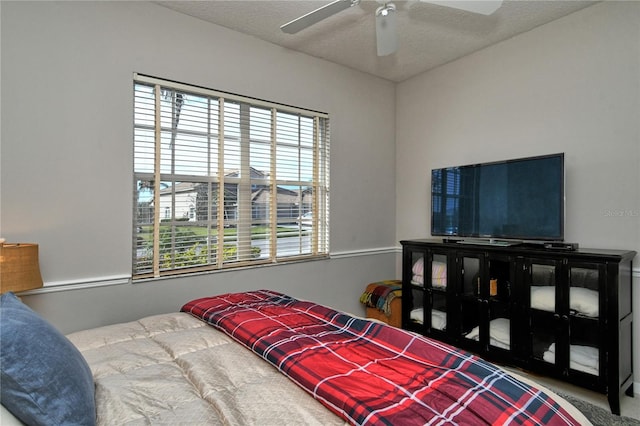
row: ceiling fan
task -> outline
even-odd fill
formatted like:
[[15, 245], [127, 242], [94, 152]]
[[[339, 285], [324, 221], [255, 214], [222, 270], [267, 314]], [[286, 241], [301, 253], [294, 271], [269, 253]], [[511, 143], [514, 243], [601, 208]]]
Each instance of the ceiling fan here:
[[[381, 5], [375, 11], [377, 51], [378, 56], [387, 56], [397, 51], [397, 35], [396, 6], [392, 1], [382, 0], [377, 0]], [[351, 7], [358, 5], [361, 0], [336, 0], [322, 7], [308, 13], [285, 24], [280, 27], [283, 32], [290, 34], [294, 34], [331, 16]], [[502, 4], [502, 0], [418, 0], [420, 1], [459, 9], [485, 15], [489, 15], [495, 12]]]

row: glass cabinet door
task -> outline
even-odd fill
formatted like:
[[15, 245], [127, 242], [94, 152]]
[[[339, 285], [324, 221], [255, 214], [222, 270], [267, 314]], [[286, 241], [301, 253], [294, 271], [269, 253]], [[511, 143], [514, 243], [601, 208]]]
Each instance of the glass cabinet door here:
[[511, 338], [513, 305], [512, 304], [512, 284], [515, 280], [515, 263], [510, 257], [490, 254], [475, 257], [467, 255], [458, 258], [462, 266], [461, 282], [462, 286], [461, 306], [462, 312], [462, 334], [464, 341], [473, 349], [481, 351], [498, 351], [511, 350], [512, 345]]
[[410, 283], [409, 287], [410, 291], [403, 291], [403, 309], [408, 313], [406, 318], [407, 322], [406, 327], [411, 330], [424, 333], [425, 329], [425, 304], [427, 297], [425, 286], [425, 263], [428, 263], [427, 251], [423, 249], [413, 248], [406, 248], [404, 274], [404, 281]]
[[411, 285], [410, 299], [407, 307], [410, 328], [425, 334], [445, 332], [447, 323], [447, 311], [448, 257], [446, 253], [436, 253], [423, 250], [419, 251], [410, 251], [411, 270], [408, 279]]
[[556, 366], [557, 338], [560, 316], [556, 302], [558, 298], [559, 289], [557, 286], [559, 281], [560, 265], [553, 262], [534, 261], [529, 264], [527, 269], [528, 273], [527, 280], [529, 284], [530, 328], [530, 351], [533, 359]]
[[481, 298], [486, 305], [488, 300], [489, 338], [488, 343], [490, 347], [506, 350], [511, 350], [512, 344], [511, 340], [512, 318], [512, 283], [515, 282], [515, 271], [514, 262], [508, 257], [498, 257], [488, 256], [488, 282], [481, 282]]
[[468, 344], [479, 347], [481, 340], [486, 332], [485, 323], [481, 320], [484, 318], [481, 300], [481, 281], [483, 269], [482, 261], [483, 256], [465, 255], [458, 256], [458, 279], [461, 315], [460, 318], [460, 330], [463, 340]]
[[530, 343], [532, 359], [552, 366], [564, 375], [579, 375], [586, 374], [597, 378], [600, 373], [600, 354], [603, 344], [600, 340], [605, 335], [603, 323], [599, 320], [601, 306], [605, 306], [598, 295], [603, 294], [604, 265], [584, 263], [569, 263], [562, 272], [560, 265], [550, 262], [531, 262], [530, 267]]
[[430, 331], [445, 332], [447, 323], [447, 290], [448, 282], [447, 278], [448, 270], [448, 259], [446, 254], [442, 253], [433, 253], [431, 256], [431, 267], [429, 273], [429, 278], [427, 284], [427, 289], [430, 300], [430, 308], [425, 319], [429, 322], [428, 327]]
[[568, 313], [569, 323], [569, 369], [572, 373], [577, 372], [585, 373], [594, 376], [599, 376], [600, 360], [600, 348], [604, 346], [600, 340], [605, 333], [600, 329], [602, 322], [599, 321], [600, 315], [600, 308], [604, 305], [598, 296], [605, 293], [598, 291], [605, 286], [602, 282], [604, 278], [604, 270], [602, 265], [592, 264], [570, 264], [568, 269], [569, 275]]

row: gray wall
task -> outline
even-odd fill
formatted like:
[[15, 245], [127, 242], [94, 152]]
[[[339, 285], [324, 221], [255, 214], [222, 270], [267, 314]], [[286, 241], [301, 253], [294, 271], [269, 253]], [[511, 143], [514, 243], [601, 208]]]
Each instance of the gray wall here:
[[[292, 51], [148, 3], [136, 2], [1, 2], [1, 81], [2, 93], [0, 234], [10, 242], [37, 242], [40, 246], [40, 263], [47, 291], [24, 296], [24, 300], [65, 332], [137, 318], [142, 315], [176, 310], [189, 298], [251, 288], [270, 288], [363, 314], [357, 299], [367, 282], [394, 277], [396, 270], [394, 136], [395, 84]], [[331, 124], [331, 260], [132, 284], [126, 279], [131, 274], [133, 103], [133, 72], [142, 73], [330, 113]], [[70, 291], [51, 292], [61, 284]]]
[[[398, 240], [429, 235], [430, 223], [430, 171], [434, 168], [560, 152], [565, 152], [566, 180], [566, 241], [579, 243], [581, 247], [614, 248], [640, 251], [640, 2], [603, 2], [399, 84], [397, 88], [396, 133], [396, 230]], [[636, 257], [634, 264], [634, 334], [636, 382], [640, 381], [640, 258]]]

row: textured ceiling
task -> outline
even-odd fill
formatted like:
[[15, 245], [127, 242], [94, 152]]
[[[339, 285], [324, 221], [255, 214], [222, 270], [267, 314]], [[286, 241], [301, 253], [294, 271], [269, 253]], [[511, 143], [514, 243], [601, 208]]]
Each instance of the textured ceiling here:
[[331, 2], [299, 0], [275, 1], [266, 0], [252, 1], [239, 0], [231, 1], [210, 0], [206, 1], [155, 1], [155, 3], [179, 12], [285, 47], [393, 81], [398, 82], [574, 12], [597, 2], [572, 0], [568, 1], [505, 0], [501, 8], [491, 15], [486, 16], [419, 1], [394, 1], [398, 11], [398, 51], [392, 55], [381, 58], [376, 55], [374, 14], [379, 2], [371, 0], [362, 0], [360, 4], [343, 11], [293, 35], [283, 33], [280, 29], [281, 25]]

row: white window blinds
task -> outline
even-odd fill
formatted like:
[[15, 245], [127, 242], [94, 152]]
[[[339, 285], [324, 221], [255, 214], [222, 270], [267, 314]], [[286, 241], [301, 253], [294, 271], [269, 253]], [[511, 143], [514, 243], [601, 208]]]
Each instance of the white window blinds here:
[[329, 122], [327, 114], [296, 108], [136, 74], [134, 84], [134, 225], [133, 279], [329, 256]]

